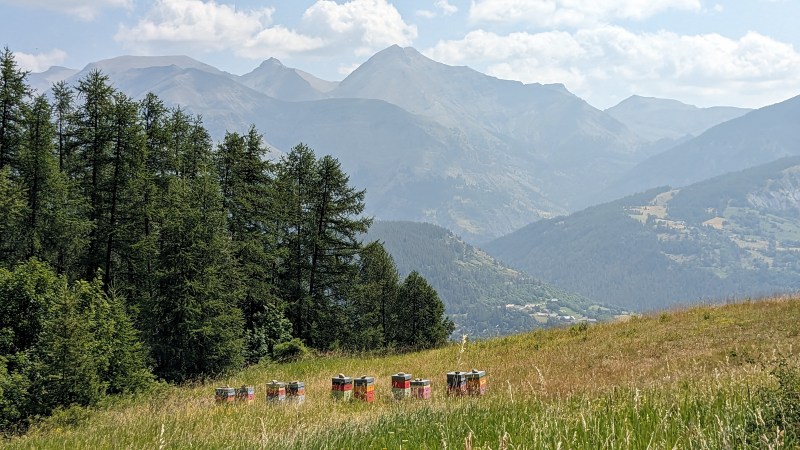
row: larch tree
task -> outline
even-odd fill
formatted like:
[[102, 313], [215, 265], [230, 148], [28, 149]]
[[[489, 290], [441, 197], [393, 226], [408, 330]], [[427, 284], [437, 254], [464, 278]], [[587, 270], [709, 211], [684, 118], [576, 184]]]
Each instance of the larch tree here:
[[0, 170], [9, 165], [13, 167], [22, 132], [22, 110], [30, 94], [30, 89], [26, 83], [27, 72], [18, 67], [13, 53], [6, 46], [0, 54]]
[[228, 220], [228, 228], [244, 289], [242, 300], [239, 306], [244, 315], [246, 339], [246, 354], [249, 362], [255, 362], [262, 357], [272, 354], [274, 344], [291, 339], [291, 325], [283, 315], [284, 303], [276, 296], [271, 270], [278, 259], [274, 235], [271, 228], [275, 207], [272, 192], [272, 164], [266, 159], [267, 151], [261, 135], [252, 126], [246, 136], [228, 132], [218, 148], [215, 157], [223, 202]]

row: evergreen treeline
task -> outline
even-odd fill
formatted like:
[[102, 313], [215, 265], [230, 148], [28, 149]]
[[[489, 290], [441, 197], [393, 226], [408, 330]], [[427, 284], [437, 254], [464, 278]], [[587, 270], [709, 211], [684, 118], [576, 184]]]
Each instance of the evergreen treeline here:
[[364, 246], [357, 238], [367, 231], [372, 220], [363, 216], [365, 191], [352, 188], [338, 161], [330, 156], [319, 157], [300, 143], [275, 163], [270, 161], [261, 134], [253, 127], [247, 134], [228, 133], [216, 147], [199, 118], [167, 106], [151, 93], [138, 102], [114, 89], [105, 75], [94, 70], [75, 85], [54, 84], [51, 98], [34, 94], [7, 47], [0, 55], [0, 309], [0, 430], [23, 424], [28, 416], [47, 414], [59, 406], [94, 404], [102, 395], [137, 391], [155, 377], [177, 382], [209, 376], [272, 356], [276, 345], [295, 340], [315, 349], [425, 348], [443, 344], [453, 329], [440, 299], [424, 278], [414, 272], [401, 282], [393, 260], [378, 242]]

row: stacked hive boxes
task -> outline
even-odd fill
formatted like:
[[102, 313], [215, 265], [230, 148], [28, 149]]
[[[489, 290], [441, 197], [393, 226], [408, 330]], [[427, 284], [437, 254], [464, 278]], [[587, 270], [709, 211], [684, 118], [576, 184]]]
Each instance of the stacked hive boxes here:
[[216, 388], [215, 393], [215, 403], [222, 403], [233, 402], [235, 398], [236, 394], [236, 389], [226, 386]]
[[352, 378], [344, 376], [342, 373], [337, 376], [332, 378], [332, 389], [331, 393], [333, 398], [339, 400], [351, 400], [353, 393], [353, 382]]
[[484, 395], [486, 390], [486, 380], [485, 371], [479, 371], [474, 369], [466, 374], [467, 384], [467, 390], [470, 395], [479, 396]]
[[448, 396], [461, 396], [465, 395], [467, 391], [466, 386], [466, 372], [447, 372]]
[[392, 391], [393, 397], [397, 400], [401, 400], [410, 397], [411, 393], [411, 375], [401, 372], [392, 376]]
[[241, 388], [237, 389], [236, 394], [236, 401], [251, 403], [254, 401], [254, 386], [247, 386], [243, 385]]
[[283, 402], [286, 398], [286, 390], [285, 383], [273, 380], [266, 385], [267, 390], [266, 399], [269, 402]]
[[355, 383], [354, 394], [355, 398], [370, 403], [374, 401], [375, 396], [375, 392], [374, 377], [362, 376], [362, 377], [355, 379]]
[[430, 381], [426, 379], [420, 379], [418, 378], [410, 382], [411, 394], [412, 398], [425, 399], [431, 399], [431, 390]]
[[301, 404], [305, 401], [305, 394], [304, 383], [299, 381], [293, 381], [288, 383], [287, 388], [287, 399], [296, 403]]

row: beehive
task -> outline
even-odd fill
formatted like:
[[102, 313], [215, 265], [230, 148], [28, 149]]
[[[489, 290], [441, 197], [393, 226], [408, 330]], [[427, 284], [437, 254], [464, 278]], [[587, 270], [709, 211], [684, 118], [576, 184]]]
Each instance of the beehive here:
[[471, 372], [467, 372], [466, 376], [467, 382], [467, 390], [470, 395], [478, 396], [485, 395], [487, 383], [485, 371], [481, 371], [474, 369]]
[[397, 400], [401, 400], [410, 397], [411, 393], [411, 374], [401, 372], [396, 374], [392, 375], [392, 391], [393, 397]]
[[215, 393], [215, 403], [222, 403], [233, 402], [235, 398], [236, 394], [236, 389], [228, 386], [225, 386], [216, 388]]
[[375, 392], [374, 377], [363, 376], [354, 380], [355, 385], [354, 390], [354, 398], [370, 403], [374, 401], [375, 396]]
[[272, 380], [271, 382], [266, 384], [266, 400], [269, 402], [281, 402], [285, 401], [286, 397], [286, 390], [285, 383], [280, 381]]
[[352, 399], [353, 393], [353, 381], [351, 377], [347, 377], [343, 374], [339, 374], [338, 376], [332, 378], [332, 388], [331, 392], [334, 399], [341, 400], [348, 400]]
[[251, 403], [254, 401], [254, 387], [250, 386], [242, 385], [236, 392], [236, 401]]
[[418, 378], [410, 382], [411, 397], [419, 399], [431, 399], [431, 391], [430, 380]]
[[293, 381], [288, 383], [287, 388], [287, 399], [296, 403], [301, 404], [305, 401], [305, 393], [304, 382], [297, 381]]
[[467, 391], [466, 382], [466, 374], [467, 373], [463, 372], [456, 371], [447, 373], [447, 377], [448, 393], [449, 396], [461, 396], [465, 395]]

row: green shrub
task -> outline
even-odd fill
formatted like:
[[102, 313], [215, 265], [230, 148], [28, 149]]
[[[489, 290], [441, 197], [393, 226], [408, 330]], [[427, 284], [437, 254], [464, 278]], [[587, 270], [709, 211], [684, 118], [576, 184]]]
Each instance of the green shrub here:
[[281, 362], [294, 361], [308, 357], [311, 353], [309, 349], [304, 345], [300, 339], [295, 338], [290, 341], [278, 344], [274, 348], [274, 359]]

